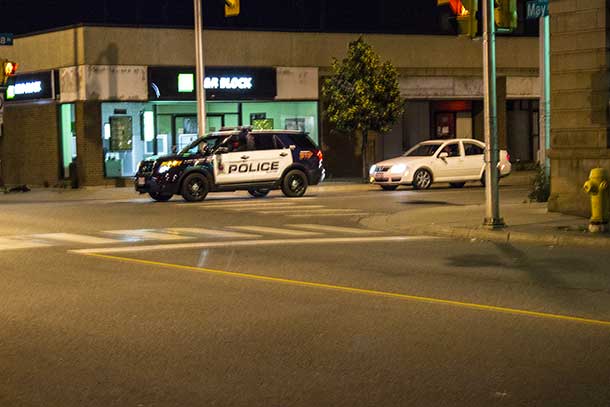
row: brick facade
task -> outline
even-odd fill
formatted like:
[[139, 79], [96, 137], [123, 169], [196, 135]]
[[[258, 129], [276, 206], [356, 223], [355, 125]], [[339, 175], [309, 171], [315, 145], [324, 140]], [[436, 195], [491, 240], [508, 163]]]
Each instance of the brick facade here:
[[549, 153], [551, 161], [551, 198], [549, 202], [549, 210], [588, 216], [590, 210], [588, 196], [582, 192], [582, 186], [592, 168], [597, 167], [604, 167], [610, 170], [610, 144], [608, 110], [610, 86], [608, 38], [609, 28], [607, 0], [589, 0], [585, 1], [563, 0], [550, 1], [551, 29], [551, 149]]
[[59, 174], [59, 151], [58, 108], [56, 102], [46, 103], [5, 105], [3, 134], [0, 140], [1, 175], [6, 185], [25, 184], [36, 186], [48, 185], [53, 186], [58, 182]]

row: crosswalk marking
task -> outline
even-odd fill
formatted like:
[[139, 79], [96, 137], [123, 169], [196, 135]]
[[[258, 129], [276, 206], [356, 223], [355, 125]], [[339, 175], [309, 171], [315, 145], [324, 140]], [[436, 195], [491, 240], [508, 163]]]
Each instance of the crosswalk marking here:
[[320, 233], [316, 232], [303, 231], [299, 230], [294, 230], [279, 228], [260, 226], [230, 226], [231, 229], [243, 230], [247, 231], [263, 233], [276, 234], [284, 235], [289, 236], [307, 236], [320, 235]]
[[285, 215], [285, 216], [293, 218], [310, 218], [315, 216], [316, 218], [325, 217], [337, 217], [360, 216], [365, 216], [369, 214], [365, 212], [350, 212], [348, 213], [329, 213], [323, 214], [325, 213], [319, 214], [305, 213], [304, 215], [303, 213], [297, 214], [289, 214]]
[[[305, 238], [313, 236], [319, 237], [324, 234], [358, 234], [375, 233], [379, 231], [359, 228], [316, 224], [317, 223], [294, 223], [277, 227], [250, 225], [225, 226], [217, 229], [196, 227], [175, 227], [156, 229], [112, 230], [98, 232], [113, 236], [112, 238], [97, 236], [68, 233], [46, 233], [0, 238], [0, 251], [39, 248], [70, 244], [81, 245], [113, 245], [139, 242], [149, 240], [172, 242], [178, 240], [201, 239], [205, 238], [228, 241], [228, 239], [235, 239], [254, 240], [269, 239], [271, 235], [278, 235], [288, 238]], [[317, 217], [325, 215], [303, 215], [299, 213], [291, 216], [298, 217]], [[329, 216], [351, 215], [355, 214], [350, 212], [349, 214], [325, 214]]]
[[225, 208], [242, 207], [273, 206], [285, 206], [294, 205], [298, 202], [283, 201], [279, 202], [271, 201], [247, 201], [245, 202], [234, 203], [226, 204], [217, 204], [199, 205], [202, 207], [216, 207]]
[[299, 198], [262, 198], [256, 199], [252, 198], [240, 199], [234, 199], [205, 201], [196, 203], [177, 203], [176, 206], [195, 207], [217, 207], [224, 208], [236, 206], [259, 205], [281, 204], [288, 205], [297, 204], [302, 201], [316, 199], [312, 197], [301, 197]]
[[12, 238], [0, 238], [0, 251], [5, 250], [27, 249], [36, 248], [47, 247], [50, 245], [42, 242], [22, 240], [18, 238], [10, 239]]
[[374, 233], [379, 231], [368, 229], [357, 228], [347, 227], [343, 227], [326, 225], [312, 224], [290, 224], [285, 226], [316, 231], [328, 232], [332, 232], [352, 234], [361, 234]]
[[180, 240], [189, 239], [193, 237], [179, 235], [177, 234], [165, 233], [157, 231], [144, 229], [139, 230], [119, 230], [103, 231], [106, 233], [120, 236], [120, 239], [126, 241], [153, 240]]
[[172, 228], [164, 229], [172, 233], [183, 234], [181, 233], [189, 234], [209, 236], [224, 238], [260, 238], [261, 236], [259, 235], [243, 233], [231, 231], [227, 231], [211, 229], [199, 228], [189, 228], [180, 227], [176, 228]]
[[254, 205], [236, 205], [224, 208], [224, 210], [239, 211], [246, 210], [250, 210], [255, 211], [253, 210], [272, 209], [289, 209], [294, 207], [297, 205], [286, 203], [275, 203], [271, 204], [267, 204], [263, 205], [258, 204]]
[[68, 233], [47, 233], [45, 234], [39, 234], [31, 235], [32, 238], [37, 239], [65, 242], [91, 244], [95, 245], [100, 244], [108, 244], [117, 243], [118, 241], [114, 239], [104, 238], [85, 235], [76, 234]]
[[[306, 210], [310, 210], [323, 209], [327, 207], [320, 205], [299, 205], [297, 206], [291, 206], [283, 207], [254, 209], [255, 212], [261, 214], [272, 214], [284, 212], [301, 211]], [[237, 211], [242, 209], [232, 209], [232, 208], [228, 210]]]
[[[323, 208], [319, 209], [303, 209], [299, 211], [300, 213], [307, 214], [321, 214], [338, 213], [342, 213], [359, 212], [359, 210], [355, 209], [338, 209]], [[275, 213], [277, 212], [263, 211], [258, 211], [258, 213], [264, 214], [271, 213]]]

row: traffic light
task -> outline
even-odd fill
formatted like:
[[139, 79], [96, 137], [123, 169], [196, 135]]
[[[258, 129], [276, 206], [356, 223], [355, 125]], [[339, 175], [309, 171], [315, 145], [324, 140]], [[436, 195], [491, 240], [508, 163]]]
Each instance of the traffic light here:
[[478, 22], [477, 18], [478, 4], [478, 0], [461, 0], [461, 7], [457, 16], [459, 34], [468, 36], [472, 38], [476, 37], [478, 30]]
[[2, 61], [2, 69], [0, 73], [0, 85], [6, 85], [7, 82], [10, 76], [14, 76], [15, 75], [17, 70], [18, 64], [14, 62], [6, 60]]
[[[478, 30], [478, 6], [479, 0], [437, 0], [437, 6], [449, 6], [451, 15], [448, 18], [445, 14], [442, 18], [451, 20], [459, 35], [463, 35], [472, 38], [476, 37]], [[443, 21], [441, 24], [445, 25]]]
[[511, 32], [517, 28], [518, 23], [517, 4], [517, 0], [495, 0], [495, 23], [497, 31], [502, 32]]
[[225, 17], [231, 17], [239, 15], [240, 11], [240, 0], [225, 0]]

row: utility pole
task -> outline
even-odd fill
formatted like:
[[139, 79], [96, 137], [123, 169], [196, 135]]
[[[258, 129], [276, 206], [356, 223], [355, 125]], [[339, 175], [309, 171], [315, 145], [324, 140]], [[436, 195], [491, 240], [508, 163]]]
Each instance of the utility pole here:
[[204, 86], [205, 70], [204, 65], [203, 28], [203, 23], [202, 8], [201, 4], [203, 0], [194, 0], [195, 39], [196, 54], [196, 82], [197, 112], [198, 136], [204, 135], [206, 131], [205, 91]]
[[550, 126], [551, 118], [550, 101], [551, 97], [550, 92], [550, 16], [544, 15], [539, 18], [540, 54], [540, 72], [541, 96], [539, 108], [539, 163], [544, 169], [547, 183], [550, 178], [550, 161], [547, 156], [548, 151], [550, 148]]
[[494, 229], [504, 228], [505, 224], [500, 215], [498, 180], [498, 169], [499, 155], [497, 122], [496, 69], [494, 0], [483, 0], [483, 41], [484, 73], [484, 114], [485, 124], [484, 128], [486, 148], [485, 155], [485, 182], [486, 212], [484, 222], [484, 226]]

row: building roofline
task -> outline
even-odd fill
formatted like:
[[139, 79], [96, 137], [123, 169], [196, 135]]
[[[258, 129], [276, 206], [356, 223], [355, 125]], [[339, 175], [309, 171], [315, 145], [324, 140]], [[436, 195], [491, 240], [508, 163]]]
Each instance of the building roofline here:
[[[235, 27], [206, 27], [205, 31], [233, 31], [256, 32], [306, 33], [336, 34], [359, 35], [357, 34], [368, 35], [413, 36], [429, 36], [450, 37], [455, 35], [447, 33], [411, 33], [385, 32], [377, 30], [351, 31], [342, 30], [328, 31], [301, 29], [288, 29], [250, 28], [242, 30]], [[162, 29], [185, 30], [193, 30], [193, 26], [177, 25], [118, 24], [104, 23], [78, 23], [76, 24], [61, 26], [22, 34], [14, 35], [17, 39], [74, 29], [91, 27], [94, 28], [122, 28], [145, 29]], [[537, 35], [509, 35], [512, 37], [537, 37]]]

